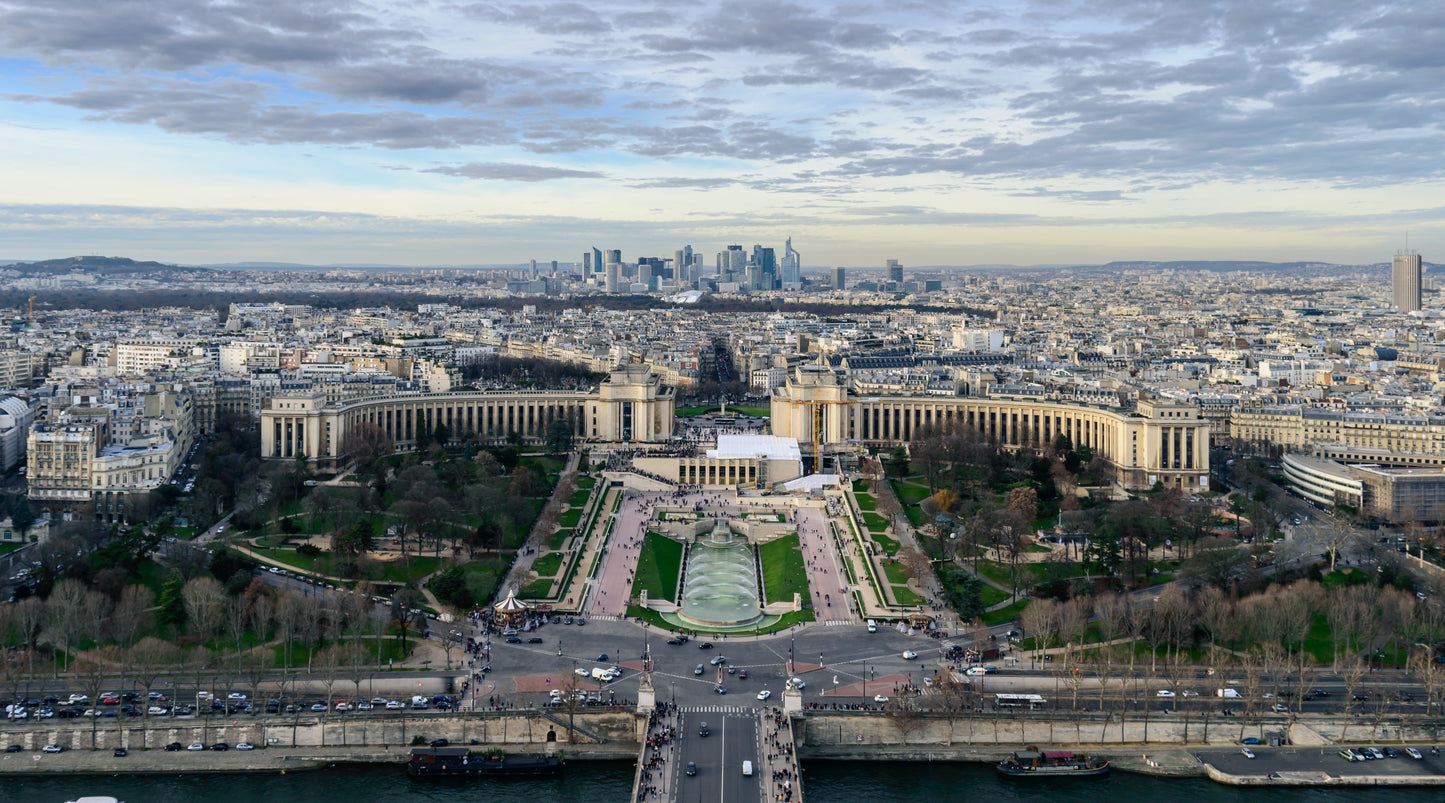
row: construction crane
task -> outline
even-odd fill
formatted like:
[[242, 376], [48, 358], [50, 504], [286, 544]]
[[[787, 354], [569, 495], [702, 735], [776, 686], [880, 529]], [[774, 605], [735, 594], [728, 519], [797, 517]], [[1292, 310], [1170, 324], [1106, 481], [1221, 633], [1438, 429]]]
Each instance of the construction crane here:
[[830, 405], [847, 407], [855, 404], [857, 400], [790, 400], [791, 404], [811, 407], [815, 465], [814, 466], [814, 473], [821, 473], [822, 467], [823, 445], [823, 428], [824, 408]]
[[29, 306], [28, 317], [28, 326], [33, 328], [34, 320], [34, 301], [38, 296], [32, 295], [28, 301]]

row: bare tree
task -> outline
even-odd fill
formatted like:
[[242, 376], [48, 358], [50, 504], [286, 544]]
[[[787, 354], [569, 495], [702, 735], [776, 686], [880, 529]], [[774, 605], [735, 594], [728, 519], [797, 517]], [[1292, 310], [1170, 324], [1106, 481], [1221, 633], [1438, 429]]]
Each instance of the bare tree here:
[[146, 701], [143, 710], [142, 743], [144, 743], [145, 723], [149, 720], [150, 695], [162, 674], [176, 663], [178, 656], [178, 649], [170, 643], [152, 636], [141, 638], [129, 651], [130, 655], [129, 662], [133, 667], [133, 672], [146, 694]]
[[226, 598], [224, 606], [224, 612], [227, 632], [235, 647], [238, 674], [240, 672], [243, 641], [251, 619], [250, 602], [244, 594]]
[[225, 616], [224, 608], [226, 597], [224, 587], [211, 576], [201, 576], [189, 580], [182, 589], [182, 598], [188, 619], [203, 643], [212, 639], [219, 630]]
[[82, 582], [68, 577], [56, 585], [46, 603], [46, 609], [48, 614], [45, 630], [49, 642], [61, 652], [60, 671], [65, 671], [68, 667], [71, 643], [82, 627], [84, 609], [88, 590]]

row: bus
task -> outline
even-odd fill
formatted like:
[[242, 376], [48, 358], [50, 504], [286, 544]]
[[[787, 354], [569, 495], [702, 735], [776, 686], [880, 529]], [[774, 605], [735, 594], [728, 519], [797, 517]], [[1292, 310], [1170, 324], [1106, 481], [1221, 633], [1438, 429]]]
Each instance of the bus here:
[[1046, 700], [1039, 694], [996, 694], [994, 703], [997, 708], [1014, 709], [1026, 708], [1030, 710], [1039, 710], [1045, 706]]

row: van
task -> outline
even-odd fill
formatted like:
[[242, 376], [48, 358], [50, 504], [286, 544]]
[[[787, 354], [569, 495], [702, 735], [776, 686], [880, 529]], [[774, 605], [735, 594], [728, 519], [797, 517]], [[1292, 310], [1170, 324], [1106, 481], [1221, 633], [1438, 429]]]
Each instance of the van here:
[[869, 633], [876, 633], [878, 630], [877, 625], [875, 621], [870, 618], [867, 622], [867, 629]]
[[1232, 688], [1222, 688], [1217, 690], [1217, 696], [1221, 698], [1239, 698], [1241, 696], [1237, 690]]
[[742, 763], [742, 775], [749, 777], [753, 775], [753, 763], [749, 760], [744, 760]]

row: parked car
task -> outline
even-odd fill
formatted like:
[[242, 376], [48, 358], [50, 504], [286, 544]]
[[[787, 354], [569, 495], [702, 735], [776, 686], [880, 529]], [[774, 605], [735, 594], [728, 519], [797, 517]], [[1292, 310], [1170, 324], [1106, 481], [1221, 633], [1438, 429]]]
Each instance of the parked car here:
[[1254, 737], [1246, 737], [1241, 740], [1241, 744], [1246, 745], [1258, 745], [1262, 744], [1261, 739]]
[[195, 742], [187, 746], [185, 750], [192, 751], [202, 751], [206, 749], [205, 745], [199, 742]]
[[215, 751], [225, 751], [229, 750], [229, 745], [224, 742], [217, 742], [210, 747], [210, 750]]
[[54, 743], [45, 745], [42, 749], [42, 752], [47, 753], [59, 753], [63, 752], [63, 748], [59, 745]]
[[244, 741], [236, 744], [236, 749], [242, 751], [247, 751], [255, 749], [253, 744]]
[[1174, 698], [1175, 696], [1174, 691], [1167, 689], [1161, 689], [1156, 692], [1156, 697], [1167, 698]]
[[178, 742], [171, 742], [164, 747], [167, 752], [172, 752], [181, 751], [184, 747]]
[[881, 694], [878, 694], [873, 698], [875, 703], [885, 703], [889, 701], [889, 697]]
[[113, 757], [124, 757], [128, 756], [128, 751], [123, 748], [118, 748], [113, 751]]

